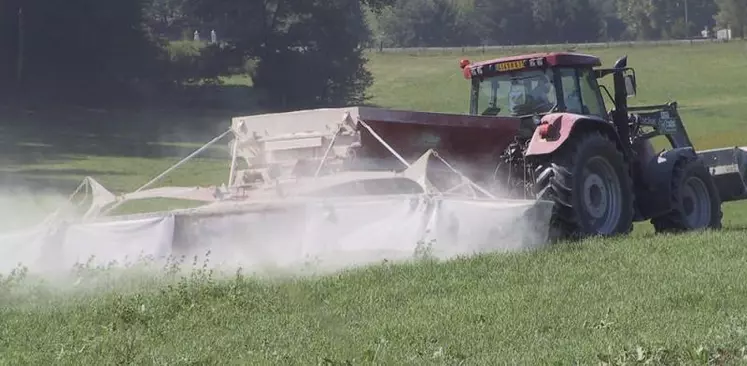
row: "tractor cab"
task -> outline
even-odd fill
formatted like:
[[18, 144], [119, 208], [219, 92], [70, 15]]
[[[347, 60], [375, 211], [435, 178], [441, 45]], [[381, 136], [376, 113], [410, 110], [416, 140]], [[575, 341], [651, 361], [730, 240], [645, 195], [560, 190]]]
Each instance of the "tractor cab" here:
[[461, 65], [465, 78], [471, 80], [470, 114], [490, 116], [513, 116], [522, 117], [540, 115], [555, 112], [565, 112], [596, 116], [608, 120], [607, 112], [597, 82], [597, 77], [594, 67], [601, 66], [601, 61], [595, 56], [573, 53], [542, 53], [501, 58], [472, 64], [467, 60], [462, 60]]

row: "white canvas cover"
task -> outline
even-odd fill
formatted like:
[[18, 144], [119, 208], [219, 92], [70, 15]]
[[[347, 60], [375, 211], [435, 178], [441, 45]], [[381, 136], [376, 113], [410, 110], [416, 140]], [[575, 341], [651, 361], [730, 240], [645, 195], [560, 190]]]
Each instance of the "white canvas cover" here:
[[42, 226], [38, 226], [25, 230], [0, 234], [0, 274], [9, 272], [20, 265], [26, 266], [30, 269], [38, 268], [43, 266], [42, 260], [45, 248], [52, 234], [49, 229]]
[[385, 260], [405, 260], [413, 258], [418, 251], [443, 259], [479, 253], [533, 248], [545, 242], [547, 231], [545, 216], [550, 212], [551, 204], [535, 211], [544, 202], [508, 200], [476, 200], [423, 195], [401, 195], [394, 196], [296, 201], [276, 207], [265, 207], [256, 211], [218, 215], [193, 212], [177, 218], [177, 232], [174, 244], [174, 250], [179, 253], [201, 256], [210, 251], [211, 263], [248, 267], [285, 267], [306, 264], [315, 264], [329, 269], [373, 263]]
[[437, 199], [438, 205], [436, 209], [435, 220], [430, 238], [436, 240], [433, 250], [440, 257], [450, 257], [467, 254], [528, 249], [534, 248], [545, 243], [547, 238], [549, 217], [552, 207], [551, 203], [513, 200], [497, 201], [475, 200], [449, 197]]
[[176, 232], [174, 236], [173, 251], [176, 256], [186, 255], [191, 260], [195, 255], [201, 260], [208, 259], [212, 265], [239, 265], [253, 267], [266, 265], [273, 266], [284, 266], [298, 261], [301, 257], [300, 239], [303, 235], [305, 214], [303, 206], [268, 208], [264, 210], [250, 210], [242, 212], [225, 212], [221, 214], [209, 214], [191, 213], [177, 216]]
[[345, 202], [341, 201], [330, 204], [312, 204], [307, 207], [307, 223], [302, 247], [305, 257], [316, 261], [328, 267], [337, 268], [352, 264], [368, 264], [386, 259], [391, 260], [411, 258], [423, 236], [432, 207], [423, 196], [413, 196], [388, 199], [372, 199], [364, 201]]
[[174, 215], [163, 215], [165, 216], [144, 218], [121, 221], [101, 222], [71, 225], [66, 229], [61, 250], [60, 266], [69, 268], [78, 263], [83, 264], [91, 260], [91, 264], [95, 266], [105, 266], [116, 260], [120, 264], [137, 262], [140, 257], [161, 257], [169, 255], [171, 248], [174, 230]]
[[32, 268], [46, 262], [45, 269], [69, 269], [76, 264], [90, 263], [95, 266], [105, 266], [115, 261], [119, 264], [134, 263], [141, 257], [186, 256], [189, 263], [196, 255], [202, 263], [206, 258], [211, 266], [241, 267], [249, 270], [273, 268], [295, 268], [308, 264], [322, 269], [335, 270], [357, 265], [371, 264], [385, 260], [398, 261], [413, 259], [418, 252], [442, 259], [487, 252], [528, 249], [544, 243], [547, 235], [546, 219], [552, 204], [537, 210], [545, 202], [482, 200], [424, 195], [399, 195], [393, 196], [298, 200], [275, 205], [254, 205], [229, 211], [185, 210], [181, 212], [147, 216], [134, 216], [111, 221], [81, 223], [60, 227], [55, 237], [53, 230], [42, 231], [38, 229], [0, 237], [0, 254], [4, 258], [2, 271], [7, 272], [20, 262]]

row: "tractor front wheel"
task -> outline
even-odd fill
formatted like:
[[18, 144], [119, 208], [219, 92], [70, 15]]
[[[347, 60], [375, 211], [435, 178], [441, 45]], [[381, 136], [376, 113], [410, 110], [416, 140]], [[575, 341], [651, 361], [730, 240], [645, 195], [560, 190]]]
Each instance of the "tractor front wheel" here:
[[671, 211], [665, 215], [651, 219], [651, 221], [657, 233], [670, 233], [706, 229], [720, 229], [722, 225], [722, 218], [721, 203], [717, 188], [713, 179], [703, 161], [695, 157], [681, 157], [675, 164], [671, 182]]
[[564, 146], [538, 168], [535, 187], [538, 199], [550, 200], [556, 204], [551, 222], [550, 235], [552, 240], [565, 239], [577, 239], [589, 236], [609, 236], [628, 233], [632, 230], [634, 211], [634, 198], [632, 184], [627, 164], [615, 141], [598, 131], [594, 131], [571, 136]]

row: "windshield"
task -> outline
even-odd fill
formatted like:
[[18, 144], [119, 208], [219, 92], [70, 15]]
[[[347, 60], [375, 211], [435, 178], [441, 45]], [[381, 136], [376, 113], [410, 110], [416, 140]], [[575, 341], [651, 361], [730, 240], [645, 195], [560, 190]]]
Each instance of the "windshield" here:
[[556, 105], [556, 93], [552, 81], [552, 71], [532, 70], [520, 72], [500, 74], [480, 81], [477, 99], [477, 113], [484, 115], [518, 116], [550, 112]]

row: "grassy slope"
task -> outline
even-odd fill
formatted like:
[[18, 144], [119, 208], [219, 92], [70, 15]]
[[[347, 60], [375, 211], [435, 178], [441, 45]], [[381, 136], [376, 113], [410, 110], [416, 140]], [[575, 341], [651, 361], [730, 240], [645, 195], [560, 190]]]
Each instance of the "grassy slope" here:
[[[675, 237], [652, 237], [643, 226], [632, 238], [589, 242], [536, 253], [483, 257], [443, 264], [427, 263], [378, 267], [317, 279], [269, 283], [246, 279], [205, 284], [206, 276], [183, 280], [162, 292], [137, 291], [140, 295], [97, 295], [50, 302], [46, 293], [15, 295], [10, 291], [0, 298], [0, 310], [0, 360], [4, 363], [111, 363], [130, 360], [139, 364], [168, 363], [314, 364], [325, 359], [336, 362], [372, 360], [387, 364], [456, 364], [460, 359], [472, 364], [515, 362], [529, 364], [553, 361], [595, 363], [599, 355], [621, 356], [624, 348], [654, 350], [660, 345], [691, 363], [714, 352], [697, 352], [699, 344], [738, 349], [747, 344], [744, 334], [747, 296], [744, 238], [745, 212], [743, 203], [725, 205], [726, 231]], [[607, 64], [627, 52], [639, 75], [639, 103], [655, 103], [677, 98], [694, 142], [700, 148], [747, 144], [742, 142], [745, 72], [747, 51], [741, 42], [722, 45], [603, 50], [599, 52]], [[373, 55], [371, 66], [377, 78], [374, 102], [382, 106], [452, 112], [465, 110], [467, 90], [455, 64], [460, 55], [437, 56]], [[153, 158], [154, 153], [139, 157], [95, 156], [96, 151], [83, 149], [85, 139], [78, 138], [80, 150], [42, 156], [31, 162], [10, 161], [5, 169], [34, 170], [57, 177], [50, 169], [80, 169], [122, 189], [133, 189], [177, 157]], [[208, 172], [218, 172], [226, 165], [208, 161], [205, 166], [186, 170], [176, 184], [191, 184], [198, 180], [221, 180]], [[73, 170], [64, 173], [76, 179], [82, 176]], [[470, 55], [474, 60], [495, 55]], [[213, 135], [205, 134], [195, 140], [207, 140]], [[133, 145], [146, 140], [133, 138]]]

